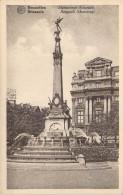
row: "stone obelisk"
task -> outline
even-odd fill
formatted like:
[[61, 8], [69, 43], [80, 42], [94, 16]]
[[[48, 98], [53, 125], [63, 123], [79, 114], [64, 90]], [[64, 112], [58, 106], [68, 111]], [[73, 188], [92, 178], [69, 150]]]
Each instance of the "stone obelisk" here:
[[61, 21], [64, 18], [59, 18], [55, 21], [56, 27], [56, 29], [54, 33], [55, 37], [55, 50], [53, 53], [54, 64], [53, 65], [54, 68], [53, 73], [53, 93], [52, 102], [51, 100], [49, 104], [50, 106], [50, 113], [45, 122], [45, 132], [47, 132], [47, 135], [58, 136], [69, 136], [69, 130], [70, 120], [71, 118], [69, 114], [69, 108], [66, 101], [64, 103], [63, 96], [63, 91], [62, 66], [62, 57], [63, 55], [61, 51], [60, 40], [61, 42], [60, 36], [61, 30], [62, 32], [60, 25], [59, 25]]
[[62, 57], [63, 55], [61, 51], [60, 41], [61, 41], [60, 37], [59, 37], [61, 30], [60, 30], [58, 25], [56, 21], [57, 26], [57, 30], [55, 32], [56, 35], [55, 40], [55, 51], [53, 52], [54, 64], [53, 82], [53, 99], [57, 93], [58, 95], [59, 93], [59, 96], [62, 104], [63, 102], [63, 88], [62, 73]]

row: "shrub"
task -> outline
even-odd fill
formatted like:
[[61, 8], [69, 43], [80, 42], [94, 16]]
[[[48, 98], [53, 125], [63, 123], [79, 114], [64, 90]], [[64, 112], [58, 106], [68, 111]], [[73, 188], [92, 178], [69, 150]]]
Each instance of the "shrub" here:
[[94, 146], [90, 147], [86, 147], [76, 148], [72, 148], [72, 152], [73, 151], [75, 155], [81, 154], [82, 153], [84, 155], [87, 162], [96, 162], [111, 161], [117, 161], [118, 159], [118, 150], [114, 149], [116, 148], [111, 148], [103, 146]]

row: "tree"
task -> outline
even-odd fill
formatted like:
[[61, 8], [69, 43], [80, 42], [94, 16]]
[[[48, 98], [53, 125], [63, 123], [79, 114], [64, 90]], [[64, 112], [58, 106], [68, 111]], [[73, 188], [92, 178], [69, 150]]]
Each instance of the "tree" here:
[[119, 134], [119, 104], [120, 103], [116, 102], [112, 104], [110, 115], [109, 114], [108, 120], [109, 132], [108, 132], [110, 135], [115, 136], [115, 140], [116, 140], [116, 136], [120, 135]]
[[108, 126], [107, 121], [107, 115], [100, 115], [99, 118], [100, 116], [100, 120], [98, 121], [95, 120], [97, 119], [92, 120], [91, 124], [90, 122], [89, 131], [92, 132], [96, 132], [101, 136], [108, 134], [107, 133], [107, 127], [108, 129], [107, 124]]
[[11, 143], [16, 136], [21, 133], [27, 133], [31, 134], [35, 136], [39, 135], [44, 129], [45, 123], [45, 119], [49, 112], [49, 108], [42, 108], [41, 110], [39, 109], [34, 109], [34, 107], [28, 104], [23, 105], [25, 106], [19, 105], [13, 105], [8, 102], [7, 103], [7, 141]]
[[101, 136], [115, 136], [115, 140], [116, 140], [116, 136], [120, 135], [119, 134], [119, 106], [118, 102], [114, 102], [111, 106], [111, 110], [109, 114], [105, 115], [104, 114], [100, 115], [100, 120], [98, 122], [95, 120], [92, 121], [89, 127], [89, 131], [93, 132], [95, 131]]

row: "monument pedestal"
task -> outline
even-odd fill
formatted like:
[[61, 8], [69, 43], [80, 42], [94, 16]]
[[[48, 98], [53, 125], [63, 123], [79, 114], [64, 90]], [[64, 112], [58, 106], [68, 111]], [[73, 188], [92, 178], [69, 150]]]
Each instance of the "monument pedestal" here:
[[69, 136], [69, 125], [70, 117], [66, 115], [67, 114], [61, 112], [61, 113], [55, 112], [58, 110], [52, 110], [47, 118], [46, 117], [45, 124], [45, 132], [47, 136], [51, 137], [54, 136], [52, 137], [56, 137], [65, 136], [63, 137]]

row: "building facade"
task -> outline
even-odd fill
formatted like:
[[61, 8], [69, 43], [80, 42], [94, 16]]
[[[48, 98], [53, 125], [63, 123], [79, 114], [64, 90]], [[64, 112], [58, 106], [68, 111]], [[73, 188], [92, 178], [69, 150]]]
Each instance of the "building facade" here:
[[9, 89], [8, 87], [7, 92], [7, 101], [12, 104], [15, 105], [16, 103], [16, 89]]
[[76, 127], [83, 128], [81, 129], [86, 130], [89, 125], [94, 119], [96, 122], [100, 122], [102, 115], [104, 116], [108, 115], [111, 110], [111, 106], [113, 102], [118, 102], [119, 100], [119, 67], [117, 66], [111, 66], [112, 62], [111, 60], [106, 59], [99, 57], [96, 58], [86, 63], [85, 64], [86, 69], [84, 70], [79, 70], [77, 74], [73, 72], [72, 83], [72, 88], [71, 92], [72, 100], [72, 124]]

